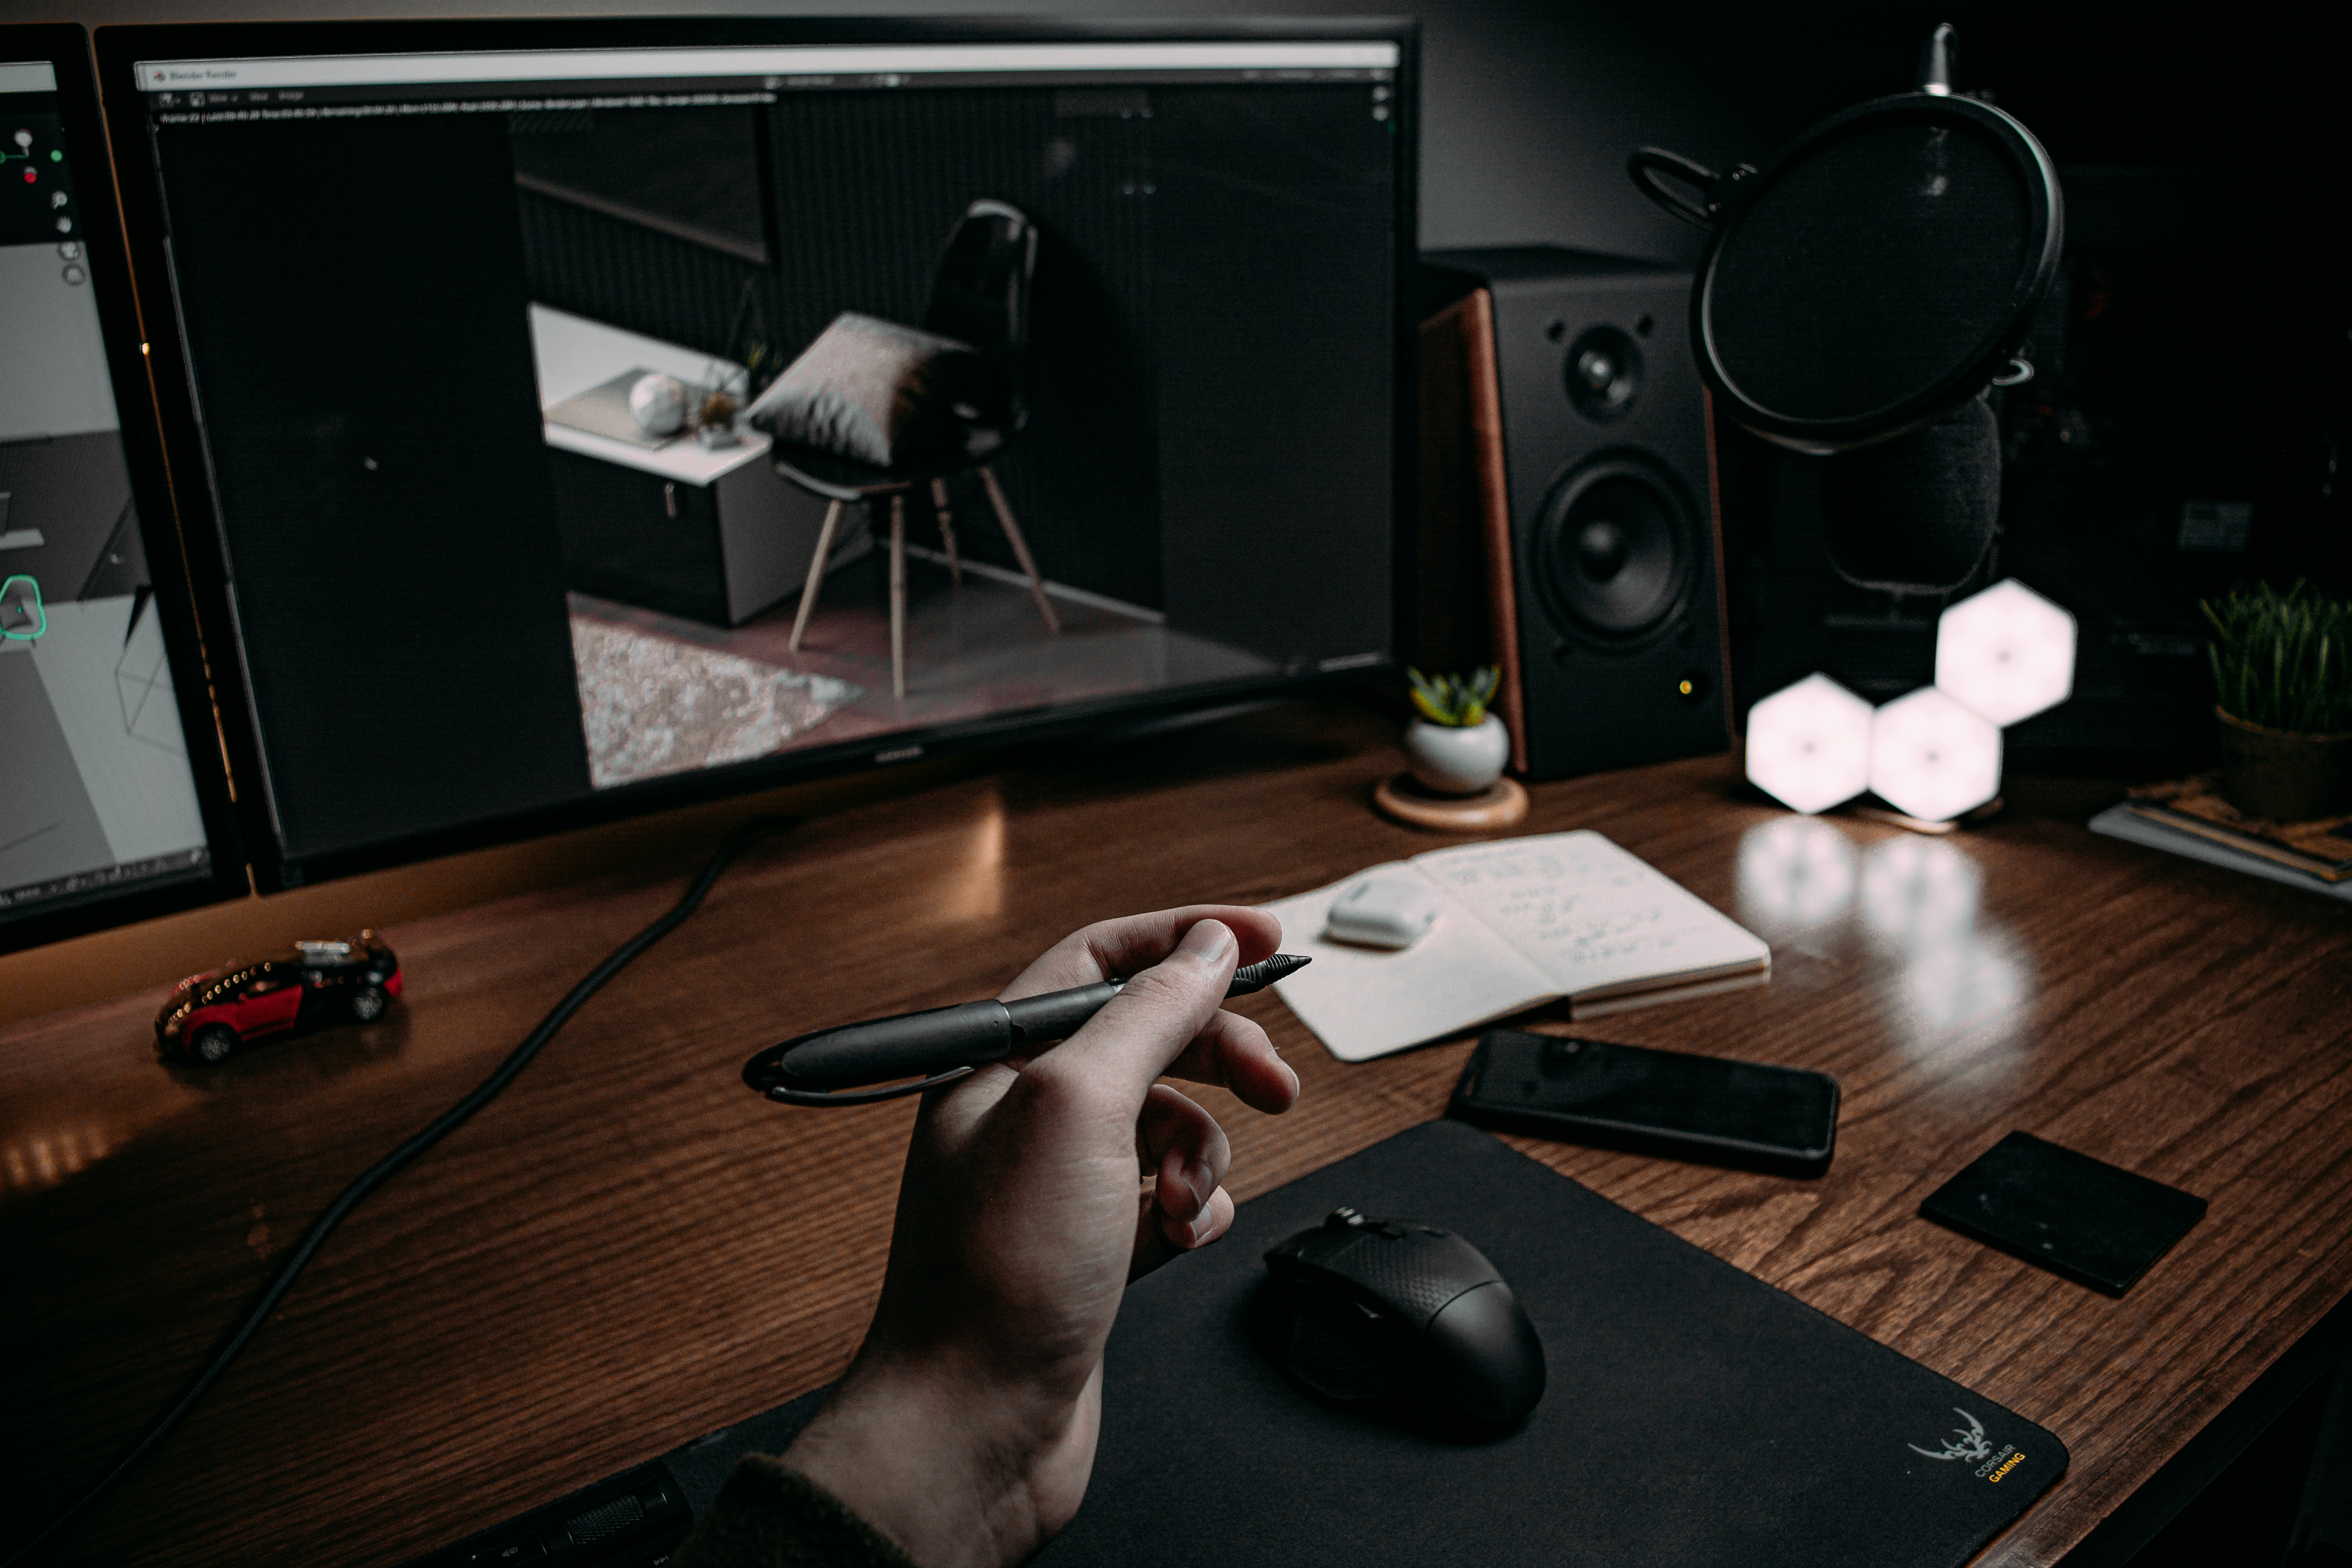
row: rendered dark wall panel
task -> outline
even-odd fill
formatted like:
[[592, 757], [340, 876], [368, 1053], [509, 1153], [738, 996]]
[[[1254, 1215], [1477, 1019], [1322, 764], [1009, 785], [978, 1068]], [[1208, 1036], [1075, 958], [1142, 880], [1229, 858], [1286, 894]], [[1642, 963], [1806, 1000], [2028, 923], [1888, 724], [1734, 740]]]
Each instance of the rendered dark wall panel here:
[[[1350, 85], [1264, 90], [1245, 104], [1204, 90], [1163, 94], [1167, 154], [1159, 182], [1164, 217], [1155, 254], [1170, 402], [1184, 415], [1163, 425], [1170, 620], [1278, 658], [1307, 664], [1389, 647], [1393, 557], [1365, 547], [1361, 521], [1391, 510], [1389, 385], [1393, 371], [1390, 125], [1367, 89]], [[1299, 588], [1312, 584], [1313, 615], [1301, 615]], [[1329, 105], [1319, 114], [1303, 110], [1310, 96]]]
[[766, 269], [728, 253], [529, 189], [516, 192], [529, 294], [532, 300], [588, 319], [716, 355], [728, 353], [730, 323], [748, 283], [765, 300], [773, 293]]
[[[588, 783], [529, 335], [504, 126], [489, 118], [446, 117], [167, 130], [158, 142], [172, 195], [179, 291], [222, 511], [236, 522], [228, 548], [239, 637], [270, 762], [271, 794], [291, 858], [576, 799]], [[268, 744], [283, 719], [289, 743]]]

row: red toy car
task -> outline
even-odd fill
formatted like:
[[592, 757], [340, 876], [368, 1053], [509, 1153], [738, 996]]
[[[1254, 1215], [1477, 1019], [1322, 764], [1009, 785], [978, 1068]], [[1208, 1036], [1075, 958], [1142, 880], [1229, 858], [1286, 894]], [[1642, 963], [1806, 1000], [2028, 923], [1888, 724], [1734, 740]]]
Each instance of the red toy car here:
[[362, 931], [354, 941], [298, 941], [290, 950], [252, 963], [201, 973], [180, 981], [155, 1022], [159, 1047], [164, 1054], [207, 1065], [221, 1062], [251, 1040], [302, 1032], [350, 1021], [369, 1022], [380, 1016], [403, 986], [396, 955], [371, 931]]

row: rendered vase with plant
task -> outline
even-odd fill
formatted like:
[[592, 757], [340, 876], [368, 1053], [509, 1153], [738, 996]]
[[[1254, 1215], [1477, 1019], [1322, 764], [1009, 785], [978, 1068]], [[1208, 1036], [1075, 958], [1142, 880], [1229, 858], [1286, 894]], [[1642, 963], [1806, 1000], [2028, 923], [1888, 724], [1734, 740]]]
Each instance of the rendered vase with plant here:
[[2233, 806], [2252, 816], [2282, 823], [2305, 821], [2352, 809], [2352, 604], [2317, 595], [2300, 581], [2284, 595], [2265, 583], [2202, 605], [2215, 632], [2210, 653], [2216, 693], [2223, 795]]
[[1424, 789], [1440, 795], [1468, 796], [1487, 790], [1496, 784], [1509, 755], [1510, 741], [1504, 724], [1487, 709], [1500, 680], [1499, 668], [1490, 667], [1468, 676], [1426, 677], [1417, 670], [1408, 670], [1412, 701], [1420, 715], [1408, 728], [1403, 742], [1412, 776]]

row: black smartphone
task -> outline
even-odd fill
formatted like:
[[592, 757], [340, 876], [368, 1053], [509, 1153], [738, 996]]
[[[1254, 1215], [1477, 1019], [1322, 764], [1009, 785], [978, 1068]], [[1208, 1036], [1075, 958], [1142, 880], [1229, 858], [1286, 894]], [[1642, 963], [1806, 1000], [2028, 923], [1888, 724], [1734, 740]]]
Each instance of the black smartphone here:
[[1475, 1123], [1606, 1147], [1784, 1174], [1816, 1177], [1827, 1171], [1832, 1156], [1840, 1091], [1836, 1080], [1824, 1073], [1584, 1039], [1496, 1029], [1481, 1037], [1454, 1089], [1451, 1113]]

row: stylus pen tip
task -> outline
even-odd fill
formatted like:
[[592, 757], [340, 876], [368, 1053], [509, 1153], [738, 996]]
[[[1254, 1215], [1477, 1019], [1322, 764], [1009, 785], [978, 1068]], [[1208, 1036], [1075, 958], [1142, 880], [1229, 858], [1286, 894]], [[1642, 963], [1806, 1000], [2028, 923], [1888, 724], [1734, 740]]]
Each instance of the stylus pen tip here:
[[1304, 967], [1313, 961], [1308, 956], [1277, 952], [1261, 963], [1237, 969], [1226, 994], [1230, 997], [1253, 994]]

